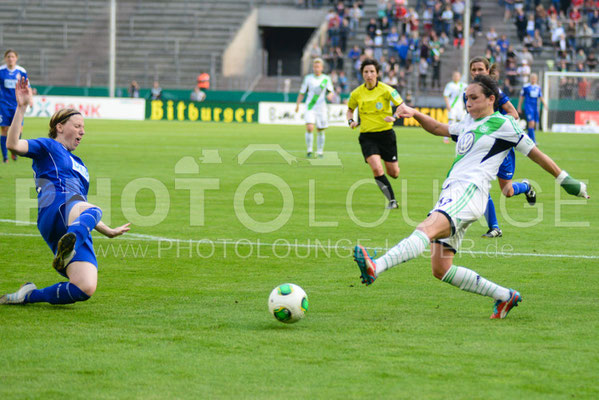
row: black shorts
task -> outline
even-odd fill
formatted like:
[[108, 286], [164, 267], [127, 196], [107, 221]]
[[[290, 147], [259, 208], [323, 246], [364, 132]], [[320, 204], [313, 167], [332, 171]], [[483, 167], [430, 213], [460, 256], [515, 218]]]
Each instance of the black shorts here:
[[365, 161], [370, 156], [374, 154], [380, 155], [383, 160], [387, 162], [397, 162], [397, 152], [396, 135], [392, 128], [386, 131], [374, 132], [360, 133], [359, 140]]

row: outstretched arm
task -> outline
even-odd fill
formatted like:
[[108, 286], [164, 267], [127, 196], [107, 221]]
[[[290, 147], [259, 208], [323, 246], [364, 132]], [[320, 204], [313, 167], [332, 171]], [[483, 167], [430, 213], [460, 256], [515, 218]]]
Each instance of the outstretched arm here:
[[449, 129], [449, 125], [440, 122], [427, 115], [424, 114], [404, 104], [402, 104], [396, 112], [400, 117], [407, 118], [414, 117], [420, 124], [424, 129], [432, 134], [437, 136], [441, 136], [450, 137]]
[[128, 223], [119, 227], [113, 228], [108, 227], [108, 226], [101, 221], [96, 225], [95, 229], [102, 234], [110, 238], [115, 238], [113, 237], [119, 236], [129, 231], [130, 229], [130, 223]]
[[538, 164], [544, 169], [556, 178], [557, 182], [562, 186], [567, 193], [578, 197], [591, 198], [587, 193], [586, 184], [575, 179], [569, 176], [567, 172], [559, 168], [559, 167], [554, 161], [535, 146], [528, 154], [529, 158]]
[[518, 113], [511, 102], [509, 101], [504, 104], [501, 107], [506, 111], [507, 115], [511, 115], [515, 120], [518, 120], [519, 119], [519, 115]]
[[28, 106], [32, 101], [32, 94], [28, 84], [28, 80], [23, 77], [16, 82], [15, 93], [17, 101], [17, 108], [12, 122], [7, 135], [7, 148], [12, 151], [20, 155], [25, 155], [29, 149], [29, 145], [27, 140], [19, 139], [26, 110]]

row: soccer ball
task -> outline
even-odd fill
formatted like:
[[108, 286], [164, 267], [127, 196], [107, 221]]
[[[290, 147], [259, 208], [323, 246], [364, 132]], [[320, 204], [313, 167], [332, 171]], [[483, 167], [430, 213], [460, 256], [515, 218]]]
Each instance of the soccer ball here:
[[270, 313], [279, 321], [285, 323], [294, 323], [303, 318], [308, 309], [308, 299], [304, 290], [297, 285], [289, 283], [285, 283], [274, 288], [269, 297], [268, 304]]

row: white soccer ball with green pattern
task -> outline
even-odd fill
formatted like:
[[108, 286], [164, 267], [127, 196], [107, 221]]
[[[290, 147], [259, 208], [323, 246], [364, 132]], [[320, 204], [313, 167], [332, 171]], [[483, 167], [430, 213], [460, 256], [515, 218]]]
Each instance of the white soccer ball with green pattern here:
[[285, 323], [294, 323], [303, 318], [308, 309], [308, 299], [304, 290], [296, 284], [287, 283], [278, 286], [274, 288], [269, 297], [268, 304], [270, 313], [279, 321]]

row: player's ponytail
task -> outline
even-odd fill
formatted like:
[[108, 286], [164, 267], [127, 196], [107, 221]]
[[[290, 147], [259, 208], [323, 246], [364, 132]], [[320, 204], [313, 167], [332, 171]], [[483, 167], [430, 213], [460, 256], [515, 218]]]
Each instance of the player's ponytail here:
[[54, 114], [51, 118], [49, 125], [50, 129], [49, 130], [48, 136], [53, 139], [56, 139], [57, 133], [56, 126], [59, 124], [63, 124], [67, 122], [73, 115], [80, 115], [81, 113], [74, 109], [70, 108], [66, 108], [58, 111], [54, 113]]

